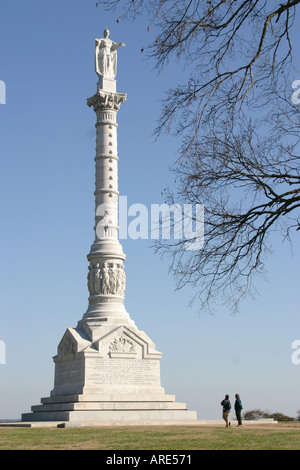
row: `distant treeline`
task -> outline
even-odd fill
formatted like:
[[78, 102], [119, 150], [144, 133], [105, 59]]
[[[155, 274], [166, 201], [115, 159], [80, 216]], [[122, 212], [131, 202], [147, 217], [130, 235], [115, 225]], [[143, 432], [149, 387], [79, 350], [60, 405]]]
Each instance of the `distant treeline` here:
[[254, 410], [245, 411], [243, 415], [243, 419], [246, 420], [256, 420], [260, 419], [271, 418], [277, 421], [292, 421], [299, 420], [300, 422], [300, 410], [298, 410], [296, 418], [288, 416], [282, 413], [278, 412], [271, 413], [271, 412], [258, 409], [254, 409]]

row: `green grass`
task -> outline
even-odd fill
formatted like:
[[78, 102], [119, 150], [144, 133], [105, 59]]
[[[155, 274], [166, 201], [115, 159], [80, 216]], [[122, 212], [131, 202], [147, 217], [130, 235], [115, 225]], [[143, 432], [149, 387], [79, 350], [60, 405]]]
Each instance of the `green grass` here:
[[107, 450], [250, 450], [300, 450], [300, 423], [280, 424], [269, 426], [245, 426], [241, 428], [229, 428], [213, 426], [176, 426], [126, 427], [80, 428], [0, 428], [0, 450]]

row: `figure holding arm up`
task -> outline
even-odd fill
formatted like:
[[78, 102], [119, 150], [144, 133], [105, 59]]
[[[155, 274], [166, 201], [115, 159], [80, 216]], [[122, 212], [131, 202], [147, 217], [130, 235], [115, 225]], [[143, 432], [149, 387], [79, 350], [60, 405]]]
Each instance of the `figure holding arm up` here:
[[117, 67], [117, 49], [121, 46], [125, 46], [125, 43], [116, 43], [109, 38], [109, 30], [106, 28], [104, 32], [104, 37], [100, 39], [95, 39], [95, 70], [98, 76], [104, 78], [110, 79], [114, 79], [116, 75]]

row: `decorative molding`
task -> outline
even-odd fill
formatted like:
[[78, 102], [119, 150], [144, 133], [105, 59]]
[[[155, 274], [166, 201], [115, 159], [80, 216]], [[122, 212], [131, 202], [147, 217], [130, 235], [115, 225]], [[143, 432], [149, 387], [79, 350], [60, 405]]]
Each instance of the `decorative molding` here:
[[119, 195], [119, 191], [113, 189], [107, 188], [102, 188], [95, 190], [94, 195], [106, 193], [114, 193], [115, 195]]
[[95, 161], [103, 159], [109, 159], [109, 161], [110, 163], [110, 160], [114, 160], [118, 162], [119, 161], [119, 157], [117, 155], [109, 154], [99, 154], [94, 157], [94, 159]]
[[87, 99], [87, 104], [90, 108], [92, 105], [95, 112], [99, 110], [107, 111], [111, 110], [114, 111], [118, 111], [122, 102], [125, 102], [127, 97], [125, 93], [120, 93], [108, 92], [98, 89], [97, 93], [91, 97]]

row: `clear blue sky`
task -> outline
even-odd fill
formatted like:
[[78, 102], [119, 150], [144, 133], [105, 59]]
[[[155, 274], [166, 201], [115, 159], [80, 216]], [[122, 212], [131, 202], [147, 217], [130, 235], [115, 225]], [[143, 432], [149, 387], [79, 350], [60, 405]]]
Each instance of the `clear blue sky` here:
[[[141, 203], [148, 205], [162, 202], [161, 190], [172, 181], [168, 167], [174, 161], [178, 142], [172, 137], [164, 137], [155, 143], [152, 135], [160, 109], [160, 101], [168, 87], [180, 81], [182, 72], [179, 65], [171, 64], [159, 77], [140, 50], [148, 43], [147, 23], [142, 19], [134, 23], [116, 22], [119, 13], [107, 14], [92, 0], [68, 0], [47, 2], [38, 0], [2, 2], [0, 6], [0, 79], [6, 83], [6, 105], [0, 105], [1, 199], [1, 269], [0, 340], [6, 344], [6, 364], [0, 364], [0, 418], [20, 418], [21, 412], [26, 412], [53, 388], [54, 368], [52, 357], [67, 327], [75, 327], [87, 308], [87, 254], [93, 241], [94, 191], [95, 114], [86, 104], [86, 99], [95, 93], [97, 77], [94, 71], [94, 38], [102, 36], [104, 28], [108, 25], [113, 40], [127, 43], [118, 53], [117, 90], [127, 93], [127, 101], [118, 113], [119, 193], [128, 196], [128, 204]], [[221, 417], [220, 401], [227, 392], [233, 398], [236, 392], [240, 393], [245, 410], [256, 408], [280, 411], [295, 417], [300, 406], [300, 365], [291, 363], [292, 341], [300, 339], [299, 292], [299, 244], [294, 243], [292, 255], [290, 246], [274, 237], [273, 252], [267, 263], [268, 278], [257, 283], [258, 297], [241, 305], [241, 312], [234, 317], [220, 304], [214, 316], [199, 314], [197, 306], [188, 307], [193, 289], [175, 292], [175, 282], [168, 274], [168, 264], [155, 255], [148, 240], [126, 240], [121, 243], [127, 256], [126, 265], [127, 281], [126, 308], [138, 327], [149, 335], [163, 355], [161, 362], [161, 380], [166, 392], [187, 403], [188, 408], [197, 410], [199, 419], [216, 419]], [[296, 74], [290, 80], [300, 79]]]

